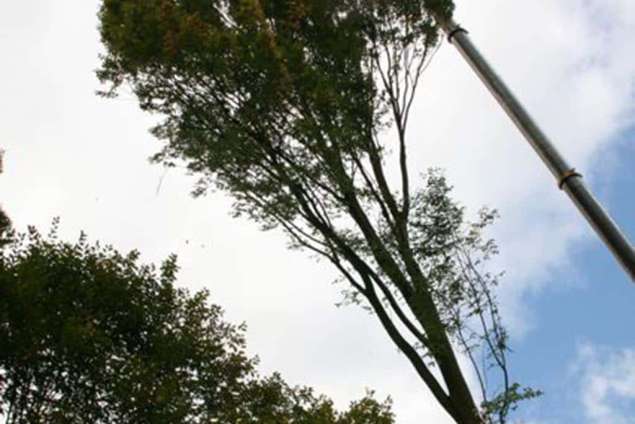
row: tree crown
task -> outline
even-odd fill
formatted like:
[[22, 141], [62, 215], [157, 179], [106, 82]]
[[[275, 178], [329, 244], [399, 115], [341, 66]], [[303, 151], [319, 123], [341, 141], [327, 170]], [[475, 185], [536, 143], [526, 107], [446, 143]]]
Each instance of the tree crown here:
[[380, 404], [369, 394], [346, 411], [338, 412], [329, 398], [317, 395], [309, 388], [291, 387], [278, 375], [260, 378], [255, 369], [256, 361], [245, 353], [244, 326], [231, 325], [224, 321], [221, 307], [209, 303], [207, 292], [190, 293], [174, 286], [177, 269], [175, 256], [169, 257], [159, 268], [139, 263], [139, 253], [122, 254], [111, 247], [88, 243], [84, 235], [75, 244], [57, 240], [55, 229], [47, 238], [32, 228], [28, 234], [11, 233], [11, 241], [0, 249], [0, 338], [3, 344], [0, 354], [0, 411], [7, 423], [22, 424], [37, 422], [64, 423], [97, 423], [130, 422], [140, 423], [191, 422], [364, 424], [394, 422], [389, 400]]

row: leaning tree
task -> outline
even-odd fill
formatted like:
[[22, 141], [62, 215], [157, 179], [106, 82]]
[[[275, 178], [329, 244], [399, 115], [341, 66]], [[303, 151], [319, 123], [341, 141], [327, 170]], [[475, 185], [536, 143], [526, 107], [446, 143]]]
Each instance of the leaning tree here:
[[[407, 130], [421, 76], [440, 42], [439, 31], [430, 13], [450, 17], [454, 5], [449, 0], [147, 0], [104, 0], [100, 13], [102, 39], [106, 49], [98, 76], [111, 87], [102, 94], [114, 96], [121, 85], [132, 88], [143, 110], [160, 114], [164, 120], [151, 130], [165, 145], [153, 159], [168, 166], [183, 164], [200, 178], [195, 195], [216, 187], [234, 196], [234, 213], [252, 218], [266, 229], [277, 227], [285, 231], [294, 245], [330, 261], [347, 284], [346, 299], [369, 307], [441, 406], [458, 423], [503, 422], [519, 400], [537, 394], [530, 389], [522, 390], [510, 380], [506, 361], [507, 339], [492, 290], [499, 276], [483, 270], [483, 261], [496, 252], [496, 246], [480, 234], [496, 214], [484, 210], [475, 223], [466, 222], [463, 209], [449, 197], [450, 188], [440, 171], [431, 170], [414, 179], [408, 167]], [[454, 349], [459, 349], [473, 366], [480, 391], [473, 395]]]

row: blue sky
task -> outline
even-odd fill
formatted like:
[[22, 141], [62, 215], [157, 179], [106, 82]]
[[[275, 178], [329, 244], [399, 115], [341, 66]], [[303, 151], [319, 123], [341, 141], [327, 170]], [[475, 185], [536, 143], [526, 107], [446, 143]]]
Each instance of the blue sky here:
[[[74, 240], [82, 229], [92, 238], [124, 250], [139, 249], [146, 261], [157, 262], [174, 252], [181, 258], [180, 284], [193, 289], [208, 288], [233, 322], [247, 321], [249, 352], [260, 355], [262, 372], [280, 371], [291, 383], [310, 385], [334, 398], [340, 407], [363, 395], [365, 388], [376, 389], [379, 396], [393, 395], [399, 424], [450, 422], [373, 319], [360, 309], [334, 307], [340, 298], [333, 271], [302, 253], [287, 251], [285, 238], [276, 232], [262, 233], [253, 222], [229, 217], [231, 201], [220, 193], [196, 201], [189, 196], [194, 180], [176, 169], [166, 172], [146, 161], [160, 147], [147, 131], [156, 118], [143, 114], [130, 94], [115, 100], [97, 98], [94, 71], [98, 63], [97, 0], [0, 2], [0, 51], [6, 59], [0, 69], [0, 147], [7, 150], [4, 175], [0, 176], [0, 201], [19, 229], [31, 224], [46, 229], [54, 216], [62, 217], [61, 236]], [[410, 133], [412, 173], [433, 166], [444, 167], [456, 194], [472, 213], [484, 204], [499, 209], [502, 216], [492, 231], [502, 250], [494, 266], [507, 271], [500, 293], [504, 316], [513, 337], [512, 369], [520, 381], [545, 390], [545, 397], [525, 406], [518, 415], [528, 423], [630, 423], [635, 413], [635, 339], [631, 328], [635, 320], [635, 286], [626, 277], [495, 102], [451, 46], [443, 46], [425, 76]], [[634, 0], [457, 0], [457, 18], [570, 162], [585, 175], [585, 180], [631, 237], [635, 239], [635, 8]]]
[[[588, 422], [587, 412], [581, 403], [581, 394], [590, 390], [584, 377], [589, 373], [603, 376], [602, 367], [595, 367], [594, 360], [609, 363], [616, 353], [627, 351], [632, 352], [635, 347], [635, 334], [632, 329], [635, 322], [635, 285], [616, 264], [613, 257], [599, 240], [594, 240], [574, 248], [570, 265], [555, 272], [547, 282], [547, 288], [535, 294], [530, 294], [526, 300], [529, 309], [534, 310], [536, 326], [529, 336], [516, 343], [513, 363], [519, 379], [544, 390], [545, 396], [517, 416], [541, 422]], [[598, 155], [613, 155], [618, 158], [611, 176], [602, 178], [601, 184], [590, 183], [630, 239], [635, 238], [635, 131], [631, 130], [619, 135], [616, 148]], [[611, 409], [610, 419], [604, 422], [633, 422], [635, 415], [635, 396], [618, 397], [608, 394], [604, 400]], [[578, 276], [576, 287], [562, 288], [557, 282], [571, 278], [571, 272]], [[592, 359], [580, 353], [592, 346], [599, 351]], [[632, 383], [625, 374], [611, 377], [616, 382]], [[635, 370], [635, 362], [628, 362], [625, 366]]]

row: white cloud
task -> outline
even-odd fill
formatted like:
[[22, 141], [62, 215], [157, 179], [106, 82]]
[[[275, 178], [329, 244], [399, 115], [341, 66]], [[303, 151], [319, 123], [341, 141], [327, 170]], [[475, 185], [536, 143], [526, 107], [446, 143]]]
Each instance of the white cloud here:
[[[377, 389], [379, 396], [393, 395], [400, 423], [448, 422], [403, 357], [397, 353], [374, 318], [355, 308], [336, 309], [337, 288], [329, 285], [334, 273], [324, 264], [317, 264], [303, 254], [288, 252], [284, 238], [275, 233], [260, 233], [253, 223], [228, 218], [230, 201], [221, 195], [195, 200], [188, 196], [193, 180], [176, 170], [168, 172], [157, 195], [156, 189], [164, 170], [147, 164], [146, 158], [159, 148], [146, 131], [154, 120], [139, 111], [133, 98], [106, 101], [95, 97], [98, 42], [95, 15], [98, 1], [70, 0], [54, 3], [43, 0], [26, 2], [0, 2], [0, 49], [5, 59], [0, 70], [0, 146], [7, 148], [5, 172], [0, 178], [0, 200], [18, 227], [33, 224], [45, 229], [53, 216], [61, 215], [63, 236], [72, 239], [82, 228], [92, 237], [125, 249], [139, 248], [146, 260], [157, 261], [174, 251], [181, 257], [181, 281], [195, 288], [209, 287], [214, 300], [226, 308], [231, 321], [247, 321], [249, 350], [260, 355], [264, 371], [279, 370], [293, 383], [311, 385], [331, 396], [342, 406], [363, 394], [365, 387]], [[594, 185], [593, 175], [611, 173], [605, 158], [615, 145], [614, 136], [628, 124], [633, 111], [635, 4], [632, 0], [538, 0], [534, 1], [460, 0], [457, 19], [469, 29], [474, 40], [560, 148]], [[425, 79], [410, 136], [413, 171], [432, 165], [446, 167], [460, 199], [473, 208], [486, 204], [501, 209], [502, 219], [494, 232], [504, 251], [499, 264], [509, 271], [503, 295], [508, 318], [518, 334], [530, 327], [520, 294], [540, 289], [555, 268], [566, 266], [572, 245], [597, 241], [533, 153], [455, 51], [447, 44], [440, 52]]]
[[589, 344], [579, 347], [575, 370], [581, 380], [580, 389], [580, 398], [586, 416], [590, 423], [601, 423], [624, 424], [632, 422], [632, 415], [635, 411], [635, 349], [611, 350], [599, 348]]

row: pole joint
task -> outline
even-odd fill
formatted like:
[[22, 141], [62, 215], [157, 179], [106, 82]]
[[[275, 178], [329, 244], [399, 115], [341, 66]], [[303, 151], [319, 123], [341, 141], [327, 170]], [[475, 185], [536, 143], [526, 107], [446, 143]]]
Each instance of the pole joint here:
[[453, 43], [453, 39], [458, 33], [462, 33], [467, 34], [469, 33], [466, 29], [457, 24], [452, 30], [448, 32], [447, 39], [449, 43]]
[[575, 170], [575, 168], [573, 168], [569, 170], [562, 174], [558, 180], [558, 188], [563, 191], [564, 186], [570, 178], [577, 177], [582, 178], [582, 175]]

